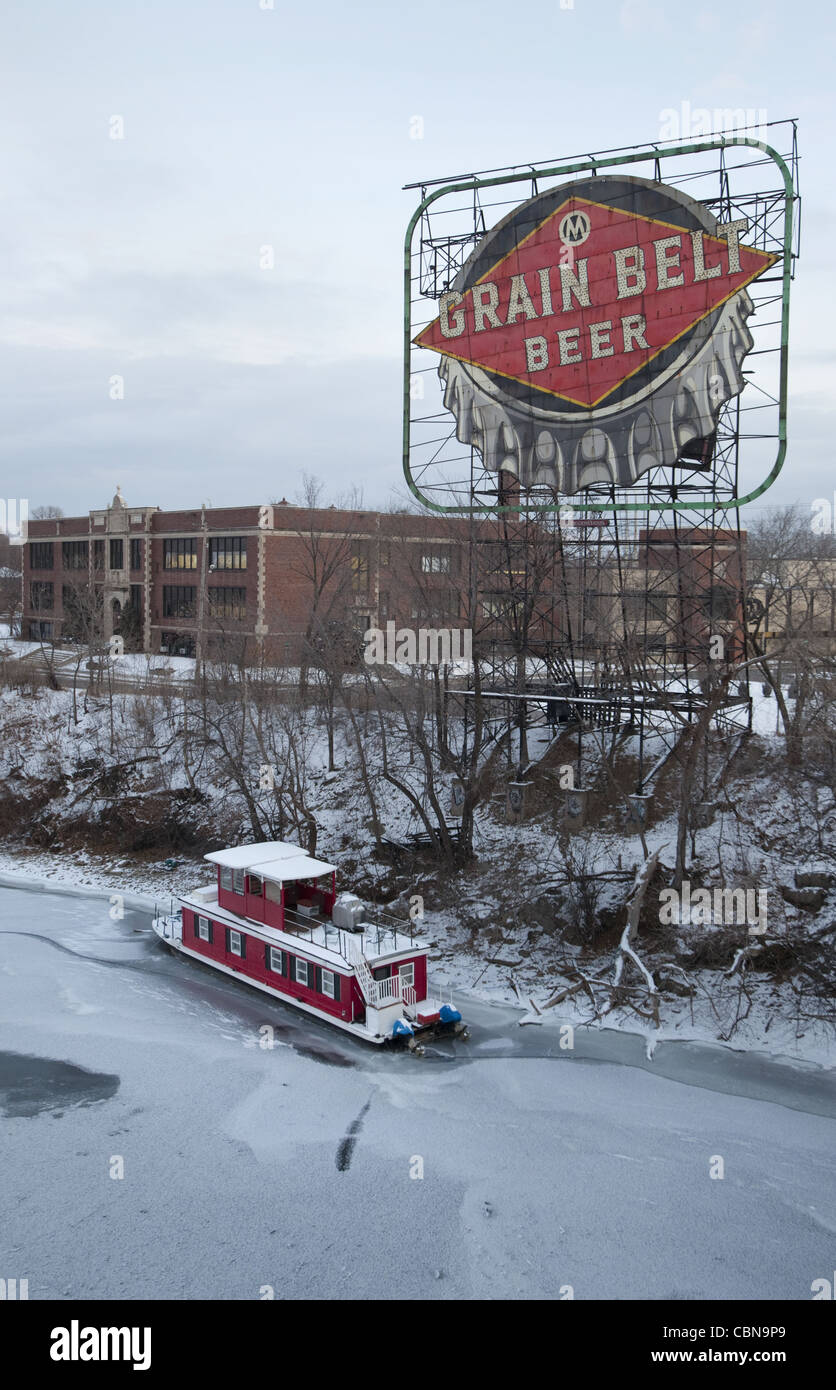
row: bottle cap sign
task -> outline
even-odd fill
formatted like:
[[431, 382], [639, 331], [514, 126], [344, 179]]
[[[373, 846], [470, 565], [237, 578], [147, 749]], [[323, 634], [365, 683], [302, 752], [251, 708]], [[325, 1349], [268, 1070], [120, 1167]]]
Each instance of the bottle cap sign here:
[[721, 406], [743, 388], [740, 364], [753, 343], [745, 324], [754, 307], [745, 287], [775, 263], [778, 257], [745, 244], [746, 220], [719, 222], [706, 207], [669, 186], [638, 178], [598, 176], [552, 189], [523, 203], [482, 239], [450, 288], [440, 298], [438, 316], [413, 341], [440, 354], [446, 406], [456, 415], [458, 440], [476, 446], [488, 468], [512, 471], [525, 487], [543, 483], [569, 494], [601, 480], [629, 485], [651, 466], [675, 463], [685, 446], [713, 434]]

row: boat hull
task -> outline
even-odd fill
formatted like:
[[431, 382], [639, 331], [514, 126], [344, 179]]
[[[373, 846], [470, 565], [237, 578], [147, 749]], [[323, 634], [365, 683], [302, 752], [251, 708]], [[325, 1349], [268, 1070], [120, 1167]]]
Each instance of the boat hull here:
[[404, 1045], [412, 1049], [433, 1037], [454, 1034], [466, 1037], [466, 1030], [460, 1022], [448, 1023], [437, 1021], [423, 1025], [411, 1021], [412, 1034], [394, 1037], [390, 1034], [374, 1033], [362, 1023], [341, 1020], [304, 1002], [275, 989], [234, 969], [192, 950], [182, 942], [178, 918], [156, 918], [152, 924], [155, 933], [164, 946], [215, 973], [219, 973], [262, 993], [279, 1003], [340, 1030], [361, 1041], [375, 1046], [392, 1045]]

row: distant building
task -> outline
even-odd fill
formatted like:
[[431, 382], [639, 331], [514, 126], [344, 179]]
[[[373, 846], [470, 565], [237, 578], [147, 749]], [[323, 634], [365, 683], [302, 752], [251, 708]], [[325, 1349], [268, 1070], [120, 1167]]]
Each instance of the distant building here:
[[836, 650], [836, 559], [826, 555], [777, 559], [765, 569], [761, 564], [748, 589], [749, 623], [756, 630], [759, 644], [767, 655], [783, 652], [792, 641], [801, 640], [813, 650], [832, 656]]
[[619, 569], [605, 519], [578, 521], [563, 550], [556, 545], [554, 526], [423, 514], [273, 504], [171, 511], [128, 505], [118, 489], [109, 507], [80, 516], [28, 522], [28, 542], [16, 552], [23, 560], [22, 636], [36, 641], [88, 642], [122, 634], [127, 650], [296, 665], [304, 651], [350, 649], [367, 628], [458, 629], [470, 626], [481, 652], [522, 652], [546, 657], [579, 637], [598, 660], [617, 659], [625, 640], [672, 663], [704, 661], [711, 637], [724, 636], [727, 660], [743, 655], [743, 581], [746, 565], [745, 533], [684, 527], [678, 532], [637, 528]]
[[303, 643], [328, 645], [392, 620], [405, 625], [435, 621], [454, 628], [467, 620], [468, 522], [415, 514], [300, 507], [284, 503], [175, 511], [129, 506], [118, 489], [109, 507], [81, 516], [30, 522], [24, 554], [22, 635], [26, 638], [59, 642], [88, 640], [93, 629], [106, 640], [121, 632], [128, 649], [215, 658], [225, 653], [235, 659], [297, 662]]

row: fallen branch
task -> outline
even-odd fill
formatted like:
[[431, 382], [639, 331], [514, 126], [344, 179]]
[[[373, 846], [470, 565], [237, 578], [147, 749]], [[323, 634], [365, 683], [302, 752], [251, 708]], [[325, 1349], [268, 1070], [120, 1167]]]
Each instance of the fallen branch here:
[[634, 950], [632, 943], [638, 929], [641, 910], [648, 886], [656, 870], [660, 851], [656, 850], [638, 872], [634, 891], [628, 903], [627, 921], [619, 945], [613, 983], [615, 987], [619, 987], [626, 959], [632, 960], [643, 976], [648, 986], [649, 993], [654, 996], [658, 993], [654, 978]]

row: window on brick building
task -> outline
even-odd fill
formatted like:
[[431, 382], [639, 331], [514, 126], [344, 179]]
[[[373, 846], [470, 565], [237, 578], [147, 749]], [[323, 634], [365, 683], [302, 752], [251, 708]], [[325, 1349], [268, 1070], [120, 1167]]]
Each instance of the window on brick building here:
[[88, 565], [89, 548], [87, 541], [71, 541], [62, 543], [62, 562], [64, 570], [78, 570], [87, 569]]
[[486, 619], [501, 620], [513, 612], [513, 600], [506, 595], [486, 595], [481, 599], [482, 614]]
[[216, 537], [209, 540], [209, 570], [220, 570], [229, 569], [242, 570], [247, 568], [247, 537]]
[[369, 585], [369, 574], [370, 570], [367, 544], [362, 543], [354, 547], [351, 557], [352, 587], [355, 592], [367, 592]]
[[40, 581], [32, 581], [30, 585], [30, 607], [37, 612], [51, 611], [54, 606], [54, 586], [52, 582]]
[[51, 640], [53, 636], [53, 623], [50, 621], [33, 621], [29, 621], [29, 640], [38, 641]]
[[78, 581], [74, 584], [62, 584], [62, 606], [63, 610], [62, 627], [62, 636], [67, 639], [81, 642], [94, 626], [94, 614], [88, 588], [85, 583]]
[[247, 592], [245, 587], [214, 587], [210, 586], [208, 590], [209, 616], [214, 619], [224, 619], [243, 620], [246, 616], [246, 602]]
[[427, 553], [423, 553], [421, 557], [421, 569], [423, 573], [449, 573], [451, 568], [451, 558], [449, 553], [444, 551], [435, 551]]
[[163, 585], [163, 617], [175, 617], [186, 618], [195, 616], [196, 606], [196, 587], [183, 585]]
[[642, 592], [631, 593], [623, 595], [624, 612], [628, 622], [639, 623], [644, 621], [653, 622], [668, 621], [668, 599], [676, 596], [663, 591], [651, 590], [646, 593]]
[[702, 597], [702, 604], [704, 615], [708, 618], [714, 618], [722, 620], [734, 619], [737, 614], [737, 593], [732, 587], [714, 585]]
[[142, 541], [137, 538], [131, 538], [130, 543], [130, 570], [135, 571], [142, 569]]
[[30, 546], [30, 569], [35, 570], [52, 570], [54, 565], [52, 542], [32, 542]]
[[164, 540], [163, 549], [163, 569], [185, 569], [189, 570], [197, 568], [197, 538], [169, 538]]
[[109, 568], [112, 570], [121, 570], [124, 565], [124, 541], [120, 538], [116, 538], [109, 541]]
[[94, 570], [99, 571], [104, 569], [104, 539], [95, 539], [93, 545], [93, 564]]
[[160, 649], [162, 653], [187, 657], [195, 657], [195, 640], [193, 634], [168, 631], [161, 631], [161, 645]]

